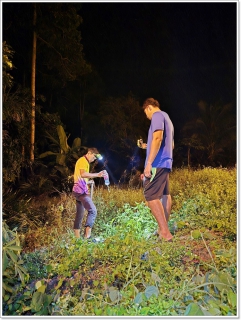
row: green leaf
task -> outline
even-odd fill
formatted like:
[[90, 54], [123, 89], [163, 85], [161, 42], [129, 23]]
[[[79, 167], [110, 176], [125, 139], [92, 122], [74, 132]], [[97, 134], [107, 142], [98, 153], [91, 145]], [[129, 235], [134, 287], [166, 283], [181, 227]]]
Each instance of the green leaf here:
[[5, 247], [7, 248], [13, 244], [16, 244], [16, 239], [14, 239], [6, 243]]
[[141, 303], [143, 299], [142, 300], [143, 293], [139, 292], [136, 296], [134, 300], [135, 305], [136, 304], [140, 304]]
[[41, 311], [39, 310], [42, 308], [44, 301], [44, 296], [45, 294], [41, 292], [35, 292], [33, 295], [33, 297], [31, 303], [31, 310], [35, 312]]
[[70, 279], [69, 285], [72, 287], [75, 285], [76, 281], [76, 279]]
[[37, 289], [41, 287], [42, 286], [42, 282], [41, 281], [37, 281], [35, 284], [35, 288]]
[[8, 265], [9, 261], [5, 250], [4, 249], [3, 254], [2, 269], [3, 273], [5, 271]]
[[112, 302], [116, 301], [117, 299], [118, 301], [119, 295], [119, 291], [114, 288], [116, 287], [110, 287], [109, 290], [109, 296]]
[[226, 290], [233, 285], [233, 280], [229, 273], [224, 272], [220, 272], [216, 275], [214, 275], [213, 280], [215, 287], [220, 291], [222, 291], [223, 289], [227, 289]]
[[143, 316], [148, 314], [150, 310], [150, 307], [143, 307], [144, 308], [141, 308], [140, 313], [142, 316], [143, 314]]
[[98, 280], [95, 280], [94, 279], [93, 284], [96, 288], [99, 284], [99, 281]]
[[17, 263], [17, 255], [13, 252], [7, 249], [6, 252], [7, 254], [11, 259], [14, 263]]
[[152, 295], [155, 295], [157, 297], [159, 293], [159, 291], [157, 287], [155, 286], [148, 286], [145, 290], [145, 295], [148, 300]]
[[219, 308], [220, 301], [211, 299], [206, 302], [213, 308]]
[[227, 294], [229, 304], [233, 307], [236, 307], [237, 305], [237, 294], [236, 294], [231, 290], [229, 290]]
[[65, 166], [66, 156], [65, 154], [58, 154], [56, 158], [56, 162], [58, 165]]
[[57, 128], [57, 130], [60, 142], [60, 146], [62, 150], [66, 153], [67, 153], [70, 148], [67, 143], [67, 137], [63, 128], [61, 125], [58, 125]]
[[233, 279], [229, 273], [224, 272], [220, 272], [219, 275], [220, 281], [230, 286], [232, 286], [234, 283]]
[[42, 286], [38, 287], [37, 292], [45, 293], [46, 286], [44, 285], [40, 285]]
[[15, 266], [19, 269], [25, 274], [28, 274], [27, 270], [25, 269], [27, 268], [22, 267], [19, 263], [22, 261], [19, 262], [18, 260], [18, 262]]
[[39, 158], [43, 158], [48, 156], [53, 155], [57, 156], [59, 153], [57, 153], [50, 151], [46, 151], [48, 152], [45, 152], [39, 155]]
[[8, 286], [3, 280], [2, 285], [3, 289], [6, 291], [13, 293], [13, 291], [12, 287]]
[[154, 281], [157, 282], [161, 282], [161, 279], [160, 278], [156, 273], [152, 272], [151, 276]]
[[52, 265], [46, 265], [46, 269], [47, 273], [51, 272], [53, 269]]
[[187, 307], [185, 312], [184, 315], [187, 316], [195, 316], [204, 315], [204, 314], [200, 307], [197, 303], [190, 303]]
[[72, 144], [72, 148], [75, 149], [76, 148], [80, 148], [81, 146], [81, 140], [78, 136], [78, 138], [75, 138]]
[[14, 267], [16, 267], [16, 271], [18, 274], [22, 283], [26, 282], [24, 280], [24, 275], [20, 269], [16, 266]]
[[211, 315], [214, 316], [220, 315], [221, 313], [220, 309], [212, 307], [208, 310]]
[[177, 224], [177, 228], [180, 229], [186, 226], [186, 225], [185, 221], [178, 221]]
[[201, 232], [198, 230], [193, 230], [191, 233], [191, 235], [193, 239], [197, 239], [201, 238]]
[[207, 231], [205, 231], [203, 235], [205, 239], [213, 239], [216, 237], [214, 235]]
[[23, 306], [23, 312], [25, 312], [31, 310], [31, 307], [29, 306]]
[[230, 311], [230, 308], [226, 305], [224, 304], [220, 304], [220, 308], [226, 312], [226, 313]]
[[44, 305], [45, 307], [49, 306], [53, 299], [54, 298], [50, 295], [45, 294], [44, 297]]
[[102, 311], [103, 313], [102, 309], [94, 308], [95, 315], [102, 315]]
[[84, 299], [86, 299], [84, 298], [88, 295], [89, 291], [89, 288], [83, 288], [81, 298]]
[[23, 249], [19, 246], [15, 245], [10, 245], [12, 246], [8, 246], [8, 249], [16, 251], [20, 251]]

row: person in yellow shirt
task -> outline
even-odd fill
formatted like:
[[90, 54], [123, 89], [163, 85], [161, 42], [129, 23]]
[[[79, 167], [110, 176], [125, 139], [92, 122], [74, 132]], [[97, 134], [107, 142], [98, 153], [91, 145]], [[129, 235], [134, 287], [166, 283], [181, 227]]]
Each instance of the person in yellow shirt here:
[[86, 154], [77, 160], [75, 165], [74, 178], [74, 183], [73, 187], [72, 192], [76, 200], [76, 214], [74, 224], [74, 232], [76, 237], [80, 239], [80, 230], [85, 210], [88, 212], [86, 221], [85, 226], [84, 238], [90, 238], [91, 234], [91, 230], [94, 224], [97, 215], [97, 211], [96, 207], [93, 202], [91, 196], [89, 192], [88, 184], [95, 182], [89, 179], [100, 177], [104, 177], [106, 174], [106, 170], [101, 171], [97, 173], [90, 173], [90, 163], [94, 162], [98, 157], [99, 153], [96, 148], [89, 148]]

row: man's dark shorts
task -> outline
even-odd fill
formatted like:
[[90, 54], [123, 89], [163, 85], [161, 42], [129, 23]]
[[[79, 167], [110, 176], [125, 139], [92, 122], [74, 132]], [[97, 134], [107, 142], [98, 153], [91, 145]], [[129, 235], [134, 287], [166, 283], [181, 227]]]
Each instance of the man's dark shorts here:
[[156, 172], [153, 174], [151, 178], [149, 178], [145, 177], [144, 180], [143, 184], [144, 190], [144, 194], [146, 201], [150, 201], [154, 200], [159, 199], [164, 195], [168, 195], [170, 194], [169, 189], [169, 177], [170, 169], [164, 168], [153, 168]]

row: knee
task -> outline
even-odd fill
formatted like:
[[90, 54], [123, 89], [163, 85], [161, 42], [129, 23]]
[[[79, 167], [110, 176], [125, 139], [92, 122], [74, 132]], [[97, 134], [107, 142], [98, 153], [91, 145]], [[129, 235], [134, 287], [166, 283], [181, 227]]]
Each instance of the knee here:
[[89, 215], [90, 214], [95, 217], [97, 216], [97, 209], [94, 207], [88, 210]]

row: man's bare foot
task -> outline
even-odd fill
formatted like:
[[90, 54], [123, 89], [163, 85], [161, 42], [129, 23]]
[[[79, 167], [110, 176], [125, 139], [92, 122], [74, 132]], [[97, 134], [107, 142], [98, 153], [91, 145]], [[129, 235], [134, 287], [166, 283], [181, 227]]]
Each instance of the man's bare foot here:
[[159, 234], [158, 240], [160, 241], [164, 240], [166, 242], [173, 242], [173, 236], [171, 237], [165, 238], [160, 235], [162, 234]]
[[88, 225], [85, 229], [84, 239], [85, 238], [87, 239], [90, 238], [91, 234], [91, 229]]
[[80, 238], [80, 229], [74, 229], [75, 236], [76, 238]]

